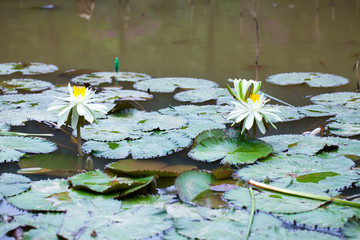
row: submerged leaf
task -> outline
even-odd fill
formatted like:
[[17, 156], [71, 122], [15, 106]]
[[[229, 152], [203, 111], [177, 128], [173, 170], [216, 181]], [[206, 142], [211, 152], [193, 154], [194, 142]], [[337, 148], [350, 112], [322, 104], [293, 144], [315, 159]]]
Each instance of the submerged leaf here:
[[322, 73], [306, 72], [295, 72], [291, 73], [283, 73], [272, 75], [266, 78], [266, 81], [274, 84], [281, 85], [289, 85], [306, 83], [311, 87], [333, 87], [347, 84], [349, 81], [348, 79], [343, 77], [331, 74]]
[[114, 171], [136, 176], [153, 175], [155, 174], [159, 176], [166, 177], [175, 177], [181, 173], [196, 168], [196, 166], [188, 165], [172, 165], [168, 163], [158, 161], [146, 160], [136, 160], [128, 159], [126, 160], [122, 160], [106, 165], [106, 168], [110, 169]]

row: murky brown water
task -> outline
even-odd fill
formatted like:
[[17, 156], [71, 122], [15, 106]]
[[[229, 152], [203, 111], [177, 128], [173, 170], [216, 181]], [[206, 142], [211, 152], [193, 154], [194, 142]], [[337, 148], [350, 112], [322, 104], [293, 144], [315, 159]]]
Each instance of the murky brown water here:
[[[237, 0], [195, 0], [191, 1], [177, 0], [120, 1], [116, 0], [89, 1], [85, 0], [72, 1], [54, 0], [0, 0], [0, 62], [38, 62], [54, 64], [61, 68], [57, 73], [37, 77], [59, 84], [67, 84], [69, 79], [60, 76], [64, 71], [72, 69], [92, 69], [102, 71], [112, 71], [115, 56], [120, 60], [120, 71], [139, 72], [148, 74], [154, 77], [188, 77], [203, 78], [216, 81], [224, 88], [228, 78], [240, 78], [264, 80], [269, 75], [285, 72], [324, 72], [343, 76], [350, 79], [350, 84], [341, 87], [329, 88], [311, 88], [305, 85], [281, 87], [263, 82], [262, 91], [295, 105], [304, 105], [309, 103], [306, 96], [327, 92], [356, 90], [355, 74], [352, 70], [355, 61], [360, 58], [360, 0], [312, 0], [302, 1], [280, 0], [245, 1]], [[283, 123], [278, 133], [299, 133], [305, 130], [316, 128], [317, 122], [306, 120], [298, 121], [295, 132], [294, 125]], [[259, 28], [260, 45], [259, 60], [260, 67], [254, 68], [257, 42], [255, 21], [251, 10], [256, 11]], [[39, 7], [53, 3], [57, 8], [50, 10], [43, 9]], [[163, 97], [161, 103], [166, 107], [171, 100]], [[8, 79], [2, 75], [0, 79]], [[158, 100], [152, 104], [160, 104]], [[325, 119], [319, 119], [320, 124]]]

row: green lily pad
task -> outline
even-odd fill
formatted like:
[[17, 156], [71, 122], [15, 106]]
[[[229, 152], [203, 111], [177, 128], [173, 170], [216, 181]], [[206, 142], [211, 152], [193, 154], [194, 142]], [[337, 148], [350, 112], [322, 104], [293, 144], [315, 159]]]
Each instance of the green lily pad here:
[[116, 101], [147, 101], [152, 99], [153, 97], [154, 96], [145, 92], [133, 90], [124, 90], [120, 88], [105, 88], [97, 95], [101, 98], [105, 100], [113, 103]]
[[[30, 219], [28, 219], [33, 221], [28, 221], [26, 225], [28, 225], [36, 228], [28, 231], [24, 232], [23, 238], [24, 240], [37, 239], [58, 240], [57, 232], [62, 223], [62, 222], [64, 218], [64, 214], [58, 214], [50, 213], [48, 214], [40, 214], [37, 216]], [[18, 218], [23, 218], [22, 216], [20, 217], [15, 217]]]
[[192, 202], [195, 198], [197, 196], [202, 192], [206, 190], [210, 189], [210, 183], [211, 185], [215, 181], [215, 177], [210, 173], [202, 171], [186, 171], [188, 172], [184, 172], [177, 177], [175, 181], [175, 185], [178, 192], [179, 198], [185, 203], [192, 203]]
[[330, 131], [331, 134], [334, 134], [340, 136], [344, 136], [348, 137], [349, 136], [353, 136], [360, 135], [360, 124], [342, 123], [336, 122], [332, 122], [327, 125], [327, 126]]
[[40, 80], [32, 79], [12, 79], [12, 80], [0, 82], [0, 89], [6, 94], [13, 94], [18, 92], [18, 90], [30, 91], [34, 92], [39, 91], [41, 91], [53, 88], [54, 86], [52, 83]]
[[38, 138], [27, 137], [9, 136], [0, 136], [0, 162], [10, 162], [17, 161], [26, 153], [47, 153], [55, 151], [57, 148], [55, 144], [51, 142], [44, 139]]
[[264, 240], [273, 239], [280, 240], [284, 239], [291, 240], [306, 239], [327, 240], [336, 240], [343, 239], [336, 236], [320, 232], [311, 231], [307, 230], [294, 229], [290, 229], [275, 227], [271, 227], [264, 231], [259, 231], [254, 234], [251, 234], [249, 239], [252, 240]]
[[[224, 239], [230, 240], [243, 239], [247, 231], [250, 215], [247, 211], [241, 210], [229, 211], [227, 212], [223, 210], [211, 211], [211, 215], [206, 215], [201, 219], [180, 218], [175, 220], [175, 229], [177, 233], [188, 238], [195, 239], [200, 239], [213, 240]], [[280, 227], [281, 223], [279, 220], [271, 216], [260, 212], [260, 213], [255, 214], [252, 226], [252, 233], [254, 234], [258, 232], [266, 231], [270, 227], [275, 226]]]
[[30, 188], [30, 184], [31, 180], [28, 178], [21, 175], [14, 174], [10, 173], [3, 173], [0, 177], [0, 196], [4, 196], [6, 197], [16, 195], [21, 193], [25, 191]]
[[0, 132], [5, 132], [10, 130], [11, 128], [9, 125], [3, 122], [0, 122]]
[[[96, 156], [105, 158], [116, 159], [120, 159], [127, 158], [131, 154], [133, 159], [149, 158], [165, 156], [174, 152], [179, 151], [191, 144], [191, 139], [186, 136], [182, 136], [181, 134], [166, 134], [155, 134], [143, 137], [137, 140], [113, 142], [106, 142], [88, 141], [84, 143], [82, 147], [84, 152], [88, 153], [92, 152]], [[180, 143], [184, 144], [183, 146], [179, 145]]]
[[[273, 109], [281, 111], [276, 113], [280, 118], [281, 118], [282, 122], [286, 122], [293, 121], [301, 119], [305, 117], [305, 115], [301, 113], [299, 108], [295, 107], [291, 107], [282, 105], [275, 105], [269, 104], [268, 107], [269, 109]], [[279, 121], [275, 120], [273, 122], [275, 123]]]
[[288, 154], [297, 154], [314, 155], [321, 152], [326, 152], [328, 148], [328, 150], [339, 155], [351, 155], [351, 154], [360, 156], [360, 141], [356, 140], [347, 139], [334, 137], [321, 137], [306, 135], [308, 136], [298, 135], [293, 135], [279, 135], [267, 136], [260, 139], [272, 145], [274, 149], [273, 152], [276, 153], [285, 152]]
[[326, 159], [301, 155], [293, 155], [291, 156], [285, 156], [281, 158], [260, 163], [240, 169], [237, 173], [239, 177], [245, 180], [252, 179], [258, 181], [263, 181], [267, 178], [276, 182], [282, 179], [290, 177], [292, 182], [289, 183], [287, 187], [294, 189], [301, 187], [304, 189], [311, 188], [319, 189], [323, 191], [341, 189], [350, 186], [360, 178], [355, 171], [350, 170], [354, 165], [353, 161], [345, 157], [337, 157]]
[[64, 221], [58, 233], [62, 237], [66, 239], [73, 239], [75, 235], [77, 240], [87, 239], [91, 239], [95, 236], [99, 239], [144, 239], [164, 232], [172, 227], [172, 221], [168, 214], [163, 210], [150, 206], [135, 207], [130, 209], [124, 210], [121, 207], [121, 202], [114, 200], [104, 200], [92, 201], [87, 199], [80, 202], [75, 206], [69, 208], [65, 216]]
[[127, 72], [96, 72], [89, 74], [85, 74], [72, 78], [71, 81], [75, 83], [82, 84], [86, 83], [90, 84], [94, 86], [106, 83], [119, 82], [136, 82], [142, 80], [148, 79], [152, 78], [149, 75], [141, 73]]
[[[266, 191], [255, 191], [254, 194], [255, 195], [256, 209], [266, 212], [275, 213], [287, 213], [285, 214], [305, 212], [316, 209], [323, 204], [323, 201], [314, 200], [283, 194], [274, 192]], [[223, 196], [223, 198], [238, 207], [245, 207], [249, 209], [251, 208], [251, 199], [249, 191], [247, 188], [238, 188], [227, 191]]]
[[175, 99], [179, 101], [184, 102], [198, 103], [205, 102], [211, 100], [215, 100], [215, 99], [229, 95], [227, 89], [223, 88], [211, 88], [204, 90], [203, 88], [199, 88], [199, 89], [190, 90], [177, 93], [174, 96]]
[[65, 211], [70, 205], [75, 204], [81, 200], [85, 198], [96, 199], [109, 199], [117, 196], [117, 194], [104, 195], [96, 194], [89, 192], [77, 190], [70, 189], [68, 184], [66, 180], [62, 179], [56, 179], [52, 180], [43, 180], [39, 181], [31, 182], [31, 189], [18, 195], [11, 197], [7, 198], [8, 202], [17, 207], [21, 209], [27, 210], [38, 211]]
[[360, 213], [360, 210], [356, 208], [352, 208], [347, 206], [335, 204], [331, 204], [322, 206], [314, 210], [306, 212], [294, 214], [280, 214], [276, 215], [283, 220], [290, 222], [296, 222], [296, 224], [321, 227], [326, 228], [330, 227], [331, 228], [342, 228], [347, 223], [349, 219], [353, 217], [357, 212]]
[[345, 225], [343, 230], [344, 234], [347, 239], [352, 240], [359, 239], [360, 237], [360, 225], [359, 216], [358, 216], [349, 220]]
[[311, 87], [332, 87], [344, 85], [350, 81], [348, 79], [343, 77], [331, 74], [322, 73], [308, 72], [294, 72], [292, 73], [283, 73], [272, 75], [266, 78], [266, 81], [274, 84], [281, 85], [290, 85], [306, 83]]
[[58, 67], [54, 65], [49, 64], [37, 63], [32, 63], [28, 64], [24, 63], [1, 63], [0, 66], [0, 75], [8, 75], [16, 72], [20, 72], [24, 75], [31, 75], [44, 74], [54, 72], [58, 70]]
[[96, 170], [94, 171], [90, 171], [83, 173], [78, 174], [71, 177], [68, 180], [75, 189], [89, 189], [95, 192], [102, 193], [107, 193], [116, 191], [123, 190], [142, 185], [152, 181], [154, 179], [153, 176], [144, 178], [137, 179], [125, 177], [111, 177], [100, 170]]
[[236, 135], [228, 136], [226, 131], [223, 132], [217, 132], [219, 135], [215, 137], [211, 137], [203, 139], [199, 141], [195, 140], [196, 144], [192, 148], [188, 154], [192, 158], [196, 160], [204, 161], [209, 162], [213, 162], [219, 160], [223, 163], [238, 164], [250, 163], [254, 162], [260, 158], [268, 156], [272, 151], [272, 146], [268, 144], [263, 141], [256, 139], [250, 139], [240, 136], [238, 132]]
[[360, 111], [346, 111], [338, 114], [334, 117], [329, 120], [335, 121], [340, 123], [355, 124], [360, 124]]
[[341, 108], [334, 106], [330, 107], [332, 106], [320, 105], [316, 104], [314, 105], [310, 105], [304, 106], [299, 109], [301, 113], [306, 115], [308, 117], [318, 117], [329, 116], [333, 116], [337, 114], [342, 111], [342, 108]]
[[196, 168], [196, 166], [188, 165], [172, 165], [168, 163], [158, 161], [146, 160], [138, 160], [128, 159], [126, 160], [122, 160], [108, 164], [106, 167], [107, 168], [117, 172], [124, 173], [131, 175], [138, 176], [154, 175], [155, 174], [162, 177], [175, 177], [183, 172], [191, 170]]
[[190, 78], [174, 77], [171, 77], [167, 78], [155, 78], [142, 81], [140, 81], [134, 84], [134, 88], [138, 90], [156, 92], [169, 93], [175, 91], [175, 89], [179, 88], [184, 89], [205, 89], [214, 88], [218, 86], [218, 84], [212, 81], [206, 80], [204, 79]]
[[316, 104], [324, 105], [328, 106], [345, 105], [349, 103], [354, 102], [360, 99], [360, 93], [354, 92], [336, 92], [332, 93], [327, 93], [318, 95], [310, 98], [311, 101]]
[[137, 195], [129, 198], [123, 199], [121, 200], [123, 210], [124, 209], [129, 209], [135, 207], [139, 207], [145, 205], [150, 205], [157, 208], [162, 209], [166, 207], [168, 203], [172, 201], [173, 200], [173, 196], [169, 195]]

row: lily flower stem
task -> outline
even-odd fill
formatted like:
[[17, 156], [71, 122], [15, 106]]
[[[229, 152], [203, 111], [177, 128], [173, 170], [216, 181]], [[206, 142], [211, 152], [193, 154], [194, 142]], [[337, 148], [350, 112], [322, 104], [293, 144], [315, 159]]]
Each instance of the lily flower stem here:
[[272, 191], [279, 192], [285, 194], [297, 196], [311, 199], [320, 200], [328, 202], [331, 202], [360, 208], [360, 203], [349, 201], [343, 199], [337, 198], [333, 198], [325, 196], [311, 194], [287, 189], [277, 187], [262, 183], [249, 179], [248, 184], [261, 188]]
[[82, 153], [82, 145], [81, 132], [81, 128], [79, 123], [77, 126], [77, 146], [78, 150], [79, 158], [82, 158], [83, 154]]
[[248, 225], [247, 234], [245, 238], [245, 240], [247, 240], [249, 237], [251, 233], [251, 229], [252, 225], [255, 212], [255, 200], [254, 193], [251, 186], [250, 188], [249, 186], [249, 190], [252, 204], [251, 202], [251, 208], [249, 221]]

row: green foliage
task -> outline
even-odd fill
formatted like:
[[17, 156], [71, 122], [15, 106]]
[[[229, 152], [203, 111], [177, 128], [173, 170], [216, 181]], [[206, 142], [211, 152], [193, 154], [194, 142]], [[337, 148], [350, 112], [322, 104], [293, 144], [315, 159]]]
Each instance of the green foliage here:
[[9, 94], [13, 94], [18, 92], [18, 90], [30, 91], [32, 92], [41, 91], [49, 89], [54, 88], [54, 85], [52, 83], [40, 80], [32, 79], [12, 79], [12, 80], [0, 82], [0, 88], [4, 93]]
[[17, 161], [26, 153], [47, 153], [55, 151], [57, 148], [55, 144], [49, 141], [39, 138], [24, 137], [12, 136], [0, 136], [0, 162], [8, 162]]
[[20, 72], [24, 75], [31, 75], [44, 74], [54, 72], [58, 70], [58, 67], [54, 65], [49, 64], [37, 63], [29, 63], [31, 64], [23, 63], [1, 63], [0, 66], [0, 75], [9, 75], [16, 72]]
[[186, 89], [204, 89], [208, 90], [210, 88], [214, 88], [218, 86], [218, 84], [212, 81], [207, 80], [203, 79], [190, 78], [172, 77], [170, 78], [155, 78], [142, 81], [140, 81], [134, 84], [134, 88], [138, 90], [156, 92], [169, 93], [175, 91], [175, 89], [179, 88]]
[[94, 86], [106, 83], [127, 82], [135, 82], [146, 79], [150, 79], [151, 78], [149, 75], [141, 73], [125, 72], [96, 72], [89, 74], [85, 74], [72, 78], [71, 81], [75, 83], [82, 84], [86, 83], [90, 84]]
[[260, 158], [268, 156], [272, 151], [272, 146], [260, 140], [254, 139], [244, 138], [238, 134], [231, 136], [228, 135], [226, 131], [222, 132], [218, 131], [219, 132], [211, 132], [217, 134], [215, 137], [204, 138], [200, 136], [201, 140], [195, 140], [196, 144], [193, 146], [188, 155], [193, 159], [202, 161], [211, 162], [219, 160], [223, 163], [237, 164], [241, 164], [254, 162]]
[[8, 173], [3, 173], [0, 177], [0, 196], [4, 196], [6, 197], [16, 195], [20, 193], [25, 191], [30, 188], [30, 184], [31, 180], [28, 178], [21, 175], [14, 174]]
[[333, 87], [348, 84], [349, 80], [343, 77], [331, 74], [322, 73], [306, 72], [296, 72], [292, 73], [283, 73], [272, 75], [266, 78], [266, 81], [274, 84], [281, 85], [287, 85], [300, 84], [305, 83], [311, 87]]

